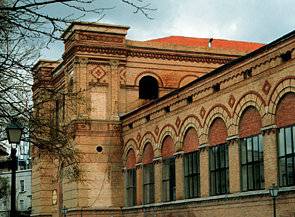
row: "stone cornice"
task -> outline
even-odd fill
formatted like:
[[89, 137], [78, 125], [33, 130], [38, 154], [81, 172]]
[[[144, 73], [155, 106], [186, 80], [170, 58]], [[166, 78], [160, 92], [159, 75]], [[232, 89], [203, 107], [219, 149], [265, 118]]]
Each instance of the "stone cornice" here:
[[181, 51], [163, 50], [143, 49], [115, 47], [105, 46], [77, 45], [72, 47], [65, 53], [64, 58], [66, 59], [72, 55], [77, 52], [84, 52], [89, 54], [91, 53], [98, 54], [96, 53], [103, 54], [120, 56], [131, 57], [138, 57], [154, 59], [172, 60], [177, 61], [200, 62], [218, 64], [224, 64], [239, 56], [235, 55], [207, 54], [200, 52], [195, 52], [189, 51], [191, 52]]

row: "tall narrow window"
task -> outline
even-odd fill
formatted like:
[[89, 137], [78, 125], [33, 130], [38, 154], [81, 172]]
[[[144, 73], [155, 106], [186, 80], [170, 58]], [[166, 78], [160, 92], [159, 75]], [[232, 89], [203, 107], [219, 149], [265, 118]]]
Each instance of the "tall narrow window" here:
[[241, 161], [241, 175], [242, 187], [242, 191], [253, 190], [263, 189], [264, 187], [264, 173], [263, 154], [263, 150], [262, 135], [258, 136], [249, 137], [241, 139], [240, 145], [240, 149], [241, 155], [240, 153]]
[[224, 122], [221, 118], [216, 118], [210, 127], [209, 134], [209, 141], [210, 145], [209, 154], [210, 178], [210, 195], [217, 195], [229, 193], [229, 174], [228, 151], [228, 145], [226, 144], [227, 132]]
[[279, 177], [279, 182], [280, 186], [295, 186], [295, 112], [294, 114], [295, 106], [295, 93], [291, 92], [293, 93], [288, 93], [283, 96], [278, 105], [276, 113], [276, 124], [279, 128], [277, 132], [278, 132], [278, 155]]
[[166, 136], [164, 140], [163, 139], [162, 152], [163, 161], [162, 166], [162, 197], [163, 201], [172, 201], [176, 199], [176, 195], [175, 172], [175, 160], [173, 155], [174, 151], [174, 144], [172, 139], [170, 136]]
[[157, 80], [154, 77], [150, 76], [144, 76], [139, 82], [139, 98], [142, 99], [157, 99], [159, 95], [159, 89]]
[[191, 198], [198, 197], [200, 193], [200, 181], [199, 158], [198, 143], [198, 139], [196, 131], [194, 128], [189, 128], [186, 132], [184, 138], [183, 145], [184, 153], [185, 151], [184, 158], [184, 180], [185, 198]]
[[229, 192], [229, 177], [228, 156], [228, 146], [225, 144], [221, 145], [217, 146], [211, 147], [209, 151], [210, 167], [210, 181], [211, 185], [210, 187], [211, 191], [211, 195], [216, 195], [225, 194]]
[[20, 191], [23, 192], [25, 191], [25, 184], [24, 180], [20, 180]]
[[135, 162], [136, 164], [135, 152], [131, 149], [130, 149], [127, 155], [127, 164], [126, 166], [127, 168], [125, 180], [126, 186], [126, 206], [132, 206], [136, 205], [136, 173]]
[[240, 154], [241, 176], [241, 187], [242, 191], [264, 189], [264, 173], [263, 150], [263, 142], [262, 137], [260, 134], [262, 123], [260, 115], [257, 109], [252, 106], [248, 106], [242, 114], [239, 125], [240, 147]]
[[148, 142], [145, 146], [144, 150], [143, 159], [143, 200], [144, 204], [154, 203], [154, 168], [153, 161], [154, 155], [152, 145], [149, 143]]
[[162, 177], [163, 197], [163, 201], [172, 201], [176, 199], [175, 178], [175, 160], [174, 158], [171, 158], [163, 160], [163, 173]]

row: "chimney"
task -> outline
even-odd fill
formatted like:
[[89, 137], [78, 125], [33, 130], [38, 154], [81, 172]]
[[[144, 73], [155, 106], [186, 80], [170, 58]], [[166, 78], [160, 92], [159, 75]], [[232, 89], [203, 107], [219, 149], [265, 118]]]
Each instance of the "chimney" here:
[[210, 38], [208, 41], [208, 48], [211, 48], [212, 46], [213, 38]]

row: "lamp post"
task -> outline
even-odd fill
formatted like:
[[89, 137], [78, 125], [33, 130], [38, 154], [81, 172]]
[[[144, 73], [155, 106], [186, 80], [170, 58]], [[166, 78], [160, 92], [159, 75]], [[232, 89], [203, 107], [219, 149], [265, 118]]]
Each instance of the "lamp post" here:
[[12, 144], [16, 144], [16, 145], [20, 143], [22, 133], [23, 129], [21, 125], [15, 120], [13, 120], [6, 128], [7, 138], [9, 142], [11, 145], [11, 152], [10, 156], [11, 160], [11, 206], [10, 217], [16, 217], [16, 177], [17, 163], [17, 159], [16, 152], [17, 152], [16, 148], [12, 146]]
[[276, 199], [278, 195], [279, 191], [279, 188], [274, 184], [272, 184], [272, 186], [269, 190], [269, 192], [273, 200], [273, 217], [276, 217]]
[[61, 209], [61, 211], [64, 216], [65, 217], [66, 217], [68, 210], [65, 206]]

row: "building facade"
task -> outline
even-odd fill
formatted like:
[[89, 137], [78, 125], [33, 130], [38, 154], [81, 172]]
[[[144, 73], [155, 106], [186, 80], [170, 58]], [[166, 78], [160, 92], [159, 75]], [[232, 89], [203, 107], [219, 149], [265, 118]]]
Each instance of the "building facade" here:
[[64, 99], [63, 107], [60, 122], [67, 122], [73, 125], [76, 148], [83, 154], [80, 164], [84, 175], [83, 182], [55, 178], [54, 162], [37, 150], [33, 150], [33, 196], [32, 207], [34, 216], [61, 216], [61, 208], [67, 207], [67, 216], [157, 216], [161, 217], [216, 216], [272, 216], [272, 201], [267, 190], [274, 184], [280, 189], [277, 205], [278, 216], [292, 217], [295, 212], [295, 165], [295, 112], [295, 88], [294, 65], [295, 33], [292, 32], [265, 46], [260, 44], [212, 39], [206, 40], [178, 37], [171, 37], [142, 42], [126, 40], [127, 27], [98, 24], [74, 23], [64, 32], [65, 50], [62, 62], [46, 61], [39, 61], [34, 68], [36, 77], [33, 89], [36, 101], [40, 95], [40, 89], [45, 88], [66, 91], [79, 91], [83, 95], [73, 104], [69, 104], [68, 97]]
[[[31, 183], [32, 173], [31, 169], [23, 169], [25, 170], [20, 170], [16, 171], [16, 210], [24, 216], [29, 216], [31, 211], [32, 203], [32, 194]], [[9, 217], [10, 207], [10, 191], [8, 191], [8, 195], [7, 195], [0, 199], [0, 216], [3, 217]], [[1, 178], [6, 178], [8, 181], [10, 187], [11, 177], [11, 172], [7, 171], [5, 172], [1, 172], [0, 175]]]

